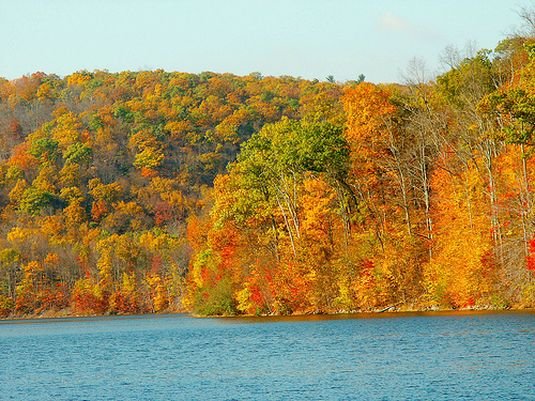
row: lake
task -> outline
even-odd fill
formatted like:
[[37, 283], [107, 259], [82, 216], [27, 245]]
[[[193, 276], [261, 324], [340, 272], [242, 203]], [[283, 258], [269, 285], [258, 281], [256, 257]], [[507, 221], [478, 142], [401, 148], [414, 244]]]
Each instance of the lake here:
[[353, 400], [535, 400], [535, 312], [475, 313], [450, 313], [357, 315], [324, 317], [195, 319], [186, 315], [170, 315], [17, 321], [0, 321], [0, 400]]

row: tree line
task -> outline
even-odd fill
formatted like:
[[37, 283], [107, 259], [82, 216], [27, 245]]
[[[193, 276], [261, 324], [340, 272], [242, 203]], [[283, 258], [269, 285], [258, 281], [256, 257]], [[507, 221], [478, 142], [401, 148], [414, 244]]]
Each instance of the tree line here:
[[535, 119], [535, 41], [531, 35], [506, 38], [493, 50], [481, 50], [466, 57], [451, 57], [450, 69], [433, 80], [425, 80], [417, 63], [405, 84], [373, 84], [359, 80], [342, 84], [289, 77], [238, 76], [212, 73], [191, 74], [156, 71], [129, 72], [83, 71], [64, 77], [37, 73], [14, 80], [0, 80], [0, 316], [66, 311], [75, 314], [134, 313], [187, 310], [202, 314], [276, 314], [363, 311], [390, 308], [534, 307], [535, 303], [534, 175], [533, 134]]

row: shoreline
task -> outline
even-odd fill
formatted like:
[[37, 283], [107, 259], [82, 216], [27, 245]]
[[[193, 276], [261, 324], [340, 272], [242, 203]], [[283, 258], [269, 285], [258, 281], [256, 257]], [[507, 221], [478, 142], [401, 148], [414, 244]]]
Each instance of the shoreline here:
[[406, 309], [392, 309], [368, 311], [354, 311], [327, 313], [298, 313], [287, 315], [259, 315], [249, 314], [227, 315], [201, 315], [185, 311], [154, 313], [126, 314], [104, 314], [82, 315], [58, 312], [32, 315], [1, 317], [0, 324], [12, 322], [22, 322], [56, 320], [85, 320], [113, 318], [139, 318], [160, 317], [180, 315], [184, 315], [198, 319], [220, 319], [283, 320], [332, 320], [350, 318], [379, 318], [394, 317], [423, 316], [468, 315], [507, 313], [535, 313], [535, 308], [528, 307], [524, 308], [470, 308], [444, 309], [440, 308]]
[[519, 313], [535, 313], [535, 308], [531, 307], [499, 308], [480, 308], [433, 308], [411, 309], [382, 309], [366, 311], [350, 311], [327, 313], [297, 313], [286, 315], [268, 314], [260, 315], [250, 314], [228, 315], [200, 315], [187, 312], [187, 314], [193, 317], [198, 318], [247, 319], [312, 319], [316, 318], [319, 320], [323, 319], [352, 318], [367, 317], [374, 318], [402, 316], [426, 316], [474, 314]]

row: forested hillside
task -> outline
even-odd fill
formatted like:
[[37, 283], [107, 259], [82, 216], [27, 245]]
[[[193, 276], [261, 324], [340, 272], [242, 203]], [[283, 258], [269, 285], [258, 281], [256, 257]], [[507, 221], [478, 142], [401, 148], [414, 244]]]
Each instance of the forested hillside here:
[[450, 70], [429, 83], [421, 78], [417, 67], [406, 84], [376, 85], [362, 81], [341, 83], [311, 81], [289, 77], [235, 76], [230, 74], [149, 72], [78, 72], [66, 77], [37, 73], [10, 81], [0, 79], [0, 316], [56, 312], [78, 314], [131, 313], [187, 310], [202, 314], [281, 314], [377, 310], [386, 308], [535, 307], [534, 147], [535, 101], [535, 39], [515, 36], [500, 43], [494, 51], [482, 50], [468, 58], [452, 59]]

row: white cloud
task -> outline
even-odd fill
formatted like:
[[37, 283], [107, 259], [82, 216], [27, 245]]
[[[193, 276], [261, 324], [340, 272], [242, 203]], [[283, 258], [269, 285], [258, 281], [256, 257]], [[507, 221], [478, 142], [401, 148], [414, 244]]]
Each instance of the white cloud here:
[[379, 21], [379, 25], [383, 30], [400, 31], [406, 32], [412, 30], [411, 24], [407, 21], [402, 18], [395, 15], [391, 13], [385, 13], [380, 17]]
[[379, 17], [378, 24], [379, 28], [384, 31], [388, 31], [400, 33], [404, 33], [418, 39], [431, 40], [436, 40], [440, 35], [435, 31], [427, 27], [417, 25], [403, 18], [388, 12], [386, 12]]

